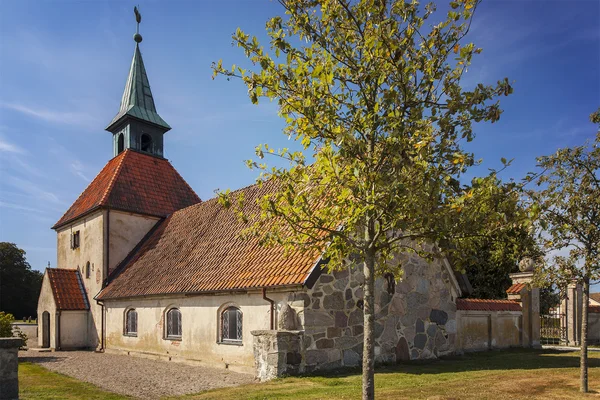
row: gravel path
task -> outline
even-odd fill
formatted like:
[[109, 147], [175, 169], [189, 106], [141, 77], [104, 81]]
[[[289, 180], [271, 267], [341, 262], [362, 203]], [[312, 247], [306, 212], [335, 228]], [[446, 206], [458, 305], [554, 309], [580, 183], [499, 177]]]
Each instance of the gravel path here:
[[108, 391], [145, 399], [155, 399], [165, 396], [171, 396], [188, 394], [216, 388], [233, 386], [254, 382], [254, 377], [249, 374], [243, 374], [221, 369], [186, 365], [181, 363], [162, 361], [130, 356], [102, 353], [95, 353], [90, 351], [46, 352], [29, 351], [19, 351], [19, 360], [36, 363], [46, 368], [93, 384]]

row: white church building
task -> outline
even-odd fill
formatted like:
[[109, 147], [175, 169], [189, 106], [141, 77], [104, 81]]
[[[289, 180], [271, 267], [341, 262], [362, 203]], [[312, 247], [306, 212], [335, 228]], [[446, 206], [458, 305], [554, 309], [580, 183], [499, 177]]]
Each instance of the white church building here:
[[[254, 372], [262, 379], [283, 374], [360, 365], [363, 337], [362, 286], [364, 278], [358, 266], [329, 274], [320, 254], [284, 254], [282, 247], [261, 247], [258, 240], [239, 237], [245, 225], [214, 199], [202, 201], [163, 155], [164, 135], [172, 128], [158, 115], [140, 50], [141, 35], [136, 34], [134, 54], [119, 111], [106, 129], [112, 133], [114, 155], [53, 227], [57, 234], [57, 264], [45, 271], [38, 307], [39, 329], [39, 346], [59, 350], [86, 349], [197, 363]], [[402, 264], [402, 279], [389, 274], [376, 281], [376, 361], [383, 362], [433, 358], [454, 352], [458, 347], [457, 299], [470, 287], [465, 277], [454, 272], [446, 260], [429, 263], [415, 255], [399, 254], [395, 261]], [[257, 207], [254, 200], [275, 188], [272, 184], [244, 187], [246, 207]]]

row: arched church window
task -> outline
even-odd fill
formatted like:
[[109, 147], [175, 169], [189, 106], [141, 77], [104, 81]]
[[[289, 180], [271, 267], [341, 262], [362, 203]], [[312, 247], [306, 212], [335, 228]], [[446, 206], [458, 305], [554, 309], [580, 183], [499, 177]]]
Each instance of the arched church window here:
[[121, 132], [118, 137], [118, 141], [117, 145], [118, 153], [121, 153], [124, 149], [124, 136]]
[[86, 265], [85, 274], [86, 278], [90, 279], [90, 271], [91, 273], [90, 269], [91, 268], [90, 266], [90, 262], [88, 261]]
[[145, 152], [151, 152], [152, 146], [152, 138], [147, 134], [143, 134], [141, 138], [141, 150]]
[[137, 311], [134, 309], [130, 309], [126, 312], [125, 323], [125, 335], [132, 336], [137, 336], [137, 326], [138, 318]]
[[179, 309], [175, 308], [172, 308], [167, 311], [166, 316], [166, 339], [173, 339], [177, 340], [182, 338], [182, 322], [181, 313]]
[[224, 310], [221, 315], [221, 342], [241, 342], [242, 340], [243, 325], [242, 324], [242, 313], [240, 309], [234, 306], [230, 306]]

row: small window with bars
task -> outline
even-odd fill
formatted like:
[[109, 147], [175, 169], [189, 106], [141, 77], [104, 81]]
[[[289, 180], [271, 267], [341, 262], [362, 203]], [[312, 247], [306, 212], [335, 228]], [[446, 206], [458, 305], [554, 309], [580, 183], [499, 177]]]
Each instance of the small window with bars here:
[[242, 314], [241, 310], [232, 306], [227, 308], [222, 312], [221, 317], [221, 342], [229, 342], [240, 343], [242, 340], [243, 325], [242, 324]]
[[182, 321], [181, 314], [180, 310], [176, 308], [171, 308], [167, 313], [166, 318], [167, 322], [166, 329], [166, 339], [173, 339], [177, 340], [182, 338]]
[[74, 232], [73, 231], [71, 238], [71, 248], [74, 249], [79, 248], [80, 246], [80, 231], [78, 230]]
[[137, 336], [137, 327], [138, 317], [137, 312], [135, 309], [131, 309], [126, 312], [125, 325], [125, 335], [130, 336]]

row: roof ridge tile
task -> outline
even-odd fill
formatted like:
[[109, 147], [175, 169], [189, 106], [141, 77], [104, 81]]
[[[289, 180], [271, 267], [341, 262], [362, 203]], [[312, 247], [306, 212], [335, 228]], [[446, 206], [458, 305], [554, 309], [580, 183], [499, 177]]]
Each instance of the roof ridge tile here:
[[119, 175], [124, 161], [126, 157], [130, 154], [130, 150], [126, 148], [123, 152], [123, 155], [117, 164], [117, 165], [111, 179], [102, 196], [100, 200], [99, 205], [105, 205], [105, 200], [117, 179]]

